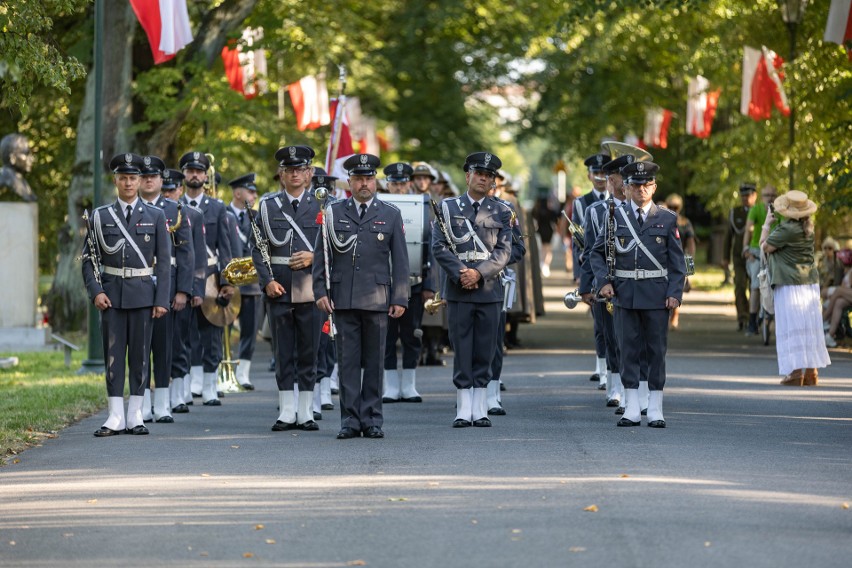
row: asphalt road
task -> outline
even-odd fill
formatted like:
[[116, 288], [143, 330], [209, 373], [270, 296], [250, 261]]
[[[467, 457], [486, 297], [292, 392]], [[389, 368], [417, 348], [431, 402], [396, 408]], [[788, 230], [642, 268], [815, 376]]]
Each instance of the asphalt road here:
[[504, 373], [506, 417], [493, 417], [493, 428], [451, 429], [455, 399], [448, 367], [420, 369], [417, 381], [424, 403], [385, 405], [385, 440], [336, 440], [338, 411], [326, 411], [318, 433], [270, 432], [277, 415], [274, 378], [264, 370], [269, 351], [260, 353], [253, 368], [254, 392], [228, 395], [219, 409], [196, 406], [173, 425], [152, 425], [150, 437], [93, 438], [105, 415], [86, 419], [19, 456], [21, 462], [0, 468], [0, 565], [5, 567], [189, 566], [603, 566], [686, 566], [815, 567], [848, 566], [852, 545], [852, 396], [852, 355], [832, 349], [833, 365], [821, 373], [819, 388], [779, 387], [774, 349], [734, 332], [731, 306], [709, 295], [689, 294], [679, 330], [670, 336], [665, 411], [668, 429], [615, 428], [616, 418], [588, 378], [593, 366], [591, 322], [584, 310], [566, 311], [559, 300], [568, 287], [563, 273], [547, 280], [548, 316], [521, 330], [524, 349], [509, 352]]

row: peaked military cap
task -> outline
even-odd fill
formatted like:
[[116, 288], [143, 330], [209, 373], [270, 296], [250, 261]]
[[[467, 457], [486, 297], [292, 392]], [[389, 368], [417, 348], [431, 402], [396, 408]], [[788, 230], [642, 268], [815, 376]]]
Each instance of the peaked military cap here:
[[636, 161], [635, 157], [631, 155], [622, 155], [605, 163], [600, 170], [607, 175], [617, 173], [619, 172], [621, 168]]
[[376, 156], [369, 154], [357, 154], [349, 157], [344, 163], [343, 167], [350, 175], [369, 176], [375, 176], [377, 168], [380, 166], [380, 159]]
[[281, 147], [275, 154], [275, 158], [279, 163], [279, 167], [297, 167], [310, 165], [315, 153], [312, 147], [301, 145]]
[[143, 176], [163, 174], [162, 173], [166, 168], [165, 163], [159, 157], [153, 156], [143, 156], [143, 166], [141, 171]]
[[317, 187], [334, 188], [334, 182], [338, 179], [337, 177], [328, 175], [324, 169], [320, 167], [314, 167], [314, 174], [312, 180], [313, 185]]
[[434, 181], [436, 177], [432, 169], [426, 162], [421, 162], [414, 165], [413, 170], [411, 177], [418, 176], [428, 176]]
[[144, 164], [142, 156], [131, 153], [125, 153], [114, 156], [109, 163], [109, 168], [115, 173], [123, 173], [140, 175]]
[[740, 194], [747, 194], [752, 192], [756, 192], [756, 184], [749, 182], [742, 182], [739, 189]]
[[467, 156], [463, 169], [466, 172], [473, 170], [485, 171], [496, 175], [498, 171], [502, 166], [502, 162], [496, 155], [485, 152], [476, 152]]
[[210, 166], [209, 160], [203, 152], [194, 151], [192, 152], [188, 152], [182, 156], [179, 161], [179, 167], [181, 170], [192, 169], [207, 171]]
[[386, 177], [388, 182], [404, 182], [409, 181], [414, 170], [409, 164], [402, 162], [398, 162], [386, 166], [383, 171]]
[[171, 190], [176, 189], [185, 177], [182, 172], [174, 169], [165, 169], [162, 173], [163, 182], [161, 189]]
[[607, 154], [600, 153], [590, 156], [584, 160], [584, 165], [588, 167], [591, 172], [598, 172], [602, 170], [603, 165], [611, 160], [611, 156]]
[[256, 174], [253, 172], [234, 179], [227, 184], [233, 189], [240, 188], [244, 188], [257, 193], [257, 189], [255, 183]]
[[621, 170], [621, 174], [628, 184], [642, 185], [654, 180], [659, 169], [658, 165], [652, 162], [634, 162], [625, 166]]

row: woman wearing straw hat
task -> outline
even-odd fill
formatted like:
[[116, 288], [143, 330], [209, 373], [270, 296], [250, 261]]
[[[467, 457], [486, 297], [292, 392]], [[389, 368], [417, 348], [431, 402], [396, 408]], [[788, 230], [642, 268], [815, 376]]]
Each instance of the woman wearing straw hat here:
[[[774, 289], [775, 317], [779, 373], [785, 375], [780, 384], [790, 386], [816, 386], [818, 379], [817, 369], [830, 365], [822, 324], [819, 285], [819, 276], [814, 261], [814, 229], [811, 217], [818, 208], [802, 191], [793, 190], [776, 198], [764, 223], [760, 241], [762, 249], [769, 257], [770, 280]], [[786, 219], [770, 234], [775, 212]]]

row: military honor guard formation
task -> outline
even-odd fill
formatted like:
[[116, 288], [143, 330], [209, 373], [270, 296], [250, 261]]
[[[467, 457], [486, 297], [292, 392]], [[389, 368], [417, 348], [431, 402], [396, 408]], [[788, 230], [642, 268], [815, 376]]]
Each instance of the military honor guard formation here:
[[[457, 395], [453, 428], [492, 427], [490, 416], [503, 415], [500, 384], [507, 319], [517, 294], [518, 270], [527, 251], [517, 204], [499, 197], [497, 181], [505, 179], [500, 158], [489, 152], [472, 152], [463, 163], [466, 192], [436, 200], [428, 191], [436, 176], [428, 164], [393, 163], [383, 168], [387, 192], [379, 194], [379, 157], [357, 153], [344, 162], [349, 187], [313, 164], [315, 151], [306, 145], [281, 147], [275, 154], [278, 188], [259, 199], [255, 172], [231, 179], [232, 202], [218, 200], [218, 176], [211, 155], [191, 150], [179, 159], [179, 170], [169, 169], [160, 157], [122, 153], [109, 162], [118, 199], [88, 214], [82, 268], [88, 295], [99, 312], [106, 362], [108, 417], [95, 436], [148, 435], [146, 423], [169, 424], [198, 405], [215, 409], [229, 393], [255, 389], [249, 376], [259, 333], [271, 339], [279, 408], [272, 431], [316, 431], [323, 411], [335, 409], [331, 393], [339, 393], [340, 427], [337, 438], [384, 438], [383, 404], [422, 402], [415, 383], [418, 364], [437, 361], [426, 315], [443, 312], [453, 357], [451, 383]], [[606, 394], [606, 407], [616, 408], [617, 426], [638, 426], [646, 414], [648, 427], [664, 428], [663, 394], [669, 312], [680, 305], [690, 259], [684, 256], [675, 213], [653, 203], [658, 167], [644, 150], [615, 143], [585, 160], [593, 190], [575, 201], [572, 218], [576, 291], [565, 296], [568, 308], [581, 301], [591, 305], [595, 335], [596, 366], [592, 378]], [[231, 354], [231, 326], [239, 327], [238, 352]], [[125, 409], [125, 382], [130, 388]]]

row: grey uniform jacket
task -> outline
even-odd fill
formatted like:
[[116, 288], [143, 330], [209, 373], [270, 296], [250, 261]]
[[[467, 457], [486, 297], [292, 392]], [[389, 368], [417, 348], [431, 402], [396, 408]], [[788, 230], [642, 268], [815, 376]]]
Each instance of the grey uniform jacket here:
[[[100, 207], [93, 213], [92, 220], [96, 235], [96, 245], [100, 250], [102, 266], [122, 269], [154, 267], [154, 275], [126, 278], [105, 273], [101, 275], [102, 284], [97, 283], [91, 261], [87, 258], [83, 264], [83, 276], [89, 297], [92, 302], [99, 293], [106, 293], [114, 309], [131, 309], [157, 306], [168, 309], [170, 297], [170, 237], [167, 230], [165, 214], [159, 209], [146, 204], [140, 199], [132, 211], [130, 219], [126, 221], [119, 207], [118, 202]], [[110, 207], [116, 212], [119, 222], [127, 231], [141, 253], [142, 259], [131, 244], [127, 243], [122, 231], [109, 211]], [[108, 248], [119, 247], [111, 254], [104, 250], [103, 244]], [[103, 234], [103, 242], [98, 238], [97, 233]], [[99, 223], [101, 230], [96, 229]]]
[[203, 213], [200, 210], [189, 205], [182, 198], [183, 207], [182, 211], [191, 230], [192, 237], [191, 244], [193, 249], [194, 263], [192, 292], [192, 296], [204, 297], [205, 293], [205, 281], [207, 272], [208, 258], [205, 236], [204, 219]]
[[[313, 252], [320, 232], [318, 217], [320, 210], [319, 202], [307, 192], [302, 195], [298, 211], [294, 212], [291, 202], [286, 193], [282, 191], [265, 198], [260, 202], [259, 211], [256, 219], [262, 236], [267, 242], [271, 257], [287, 258], [300, 251]], [[296, 270], [291, 269], [289, 265], [281, 262], [272, 263], [272, 274], [264, 262], [258, 248], [254, 246], [252, 250], [252, 256], [259, 278], [259, 284], [262, 290], [273, 280], [282, 285], [285, 291], [283, 295], [276, 298], [267, 297], [267, 301], [279, 303], [305, 303], [314, 301], [314, 285], [312, 267]], [[308, 241], [304, 242], [287, 217], [293, 220]], [[314, 267], [319, 257], [315, 254]]]
[[330, 296], [336, 309], [356, 309], [370, 311], [387, 311], [390, 305], [408, 306], [409, 293], [409, 264], [402, 217], [398, 207], [375, 198], [362, 219], [359, 216], [357, 204], [352, 197], [328, 205], [325, 222], [329, 223], [328, 230], [334, 232], [333, 240], [351, 244], [351, 248], [342, 253], [330, 241], [331, 279], [330, 294], [326, 287], [323, 244], [321, 232], [317, 237], [313, 269], [313, 285], [315, 298]]
[[[485, 197], [476, 216], [467, 193], [459, 197], [442, 200], [441, 207], [442, 217], [445, 203], [450, 217], [444, 219], [451, 234], [457, 240], [466, 238], [469, 233], [468, 222], [487, 250], [488, 256], [485, 260], [460, 260], [453, 252], [437, 221], [433, 227], [432, 245], [435, 258], [447, 275], [446, 296], [447, 301], [458, 301], [476, 303], [502, 302], [504, 294], [500, 273], [508, 264], [512, 251], [511, 210], [508, 205], [492, 197]], [[460, 283], [460, 272], [461, 268], [475, 268], [482, 276], [477, 289], [465, 290]], [[457, 253], [474, 252], [483, 252], [472, 237], [465, 242], [455, 242]]]
[[[672, 297], [681, 302], [685, 277], [685, 261], [677, 226], [677, 216], [672, 212], [652, 204], [646, 220], [639, 226], [629, 200], [615, 211], [616, 233], [616, 270], [659, 270], [656, 266], [636, 244], [621, 212], [625, 212], [629, 222], [647, 249], [668, 272], [667, 276], [635, 280], [614, 276], [615, 295], [614, 304], [626, 309], [665, 309], [666, 297]], [[598, 290], [608, 282], [606, 258], [606, 230], [597, 236], [590, 259]]]
[[[243, 212], [243, 218], [241, 222], [237, 213], [228, 205], [226, 209], [229, 226], [229, 233], [233, 258], [240, 258], [252, 256], [252, 242], [250, 238], [251, 233], [250, 222], [247, 212]], [[257, 282], [253, 284], [239, 286], [240, 294], [246, 296], [255, 296], [260, 295], [261, 291], [260, 286]]]
[[[230, 237], [228, 233], [228, 223], [226, 215], [226, 207], [221, 201], [202, 194], [198, 199], [197, 207], [203, 215], [204, 225], [204, 233], [206, 246], [218, 261], [216, 263], [208, 262], [206, 276], [221, 272], [233, 257], [231, 250]], [[185, 195], [182, 198], [186, 204], [192, 200]], [[220, 285], [228, 284], [226, 280], [220, 276]]]
[[511, 203], [503, 199], [495, 198], [509, 208], [512, 214], [510, 218], [511, 234], [511, 240], [512, 240], [510, 257], [506, 266], [510, 266], [520, 261], [526, 255], [526, 246], [524, 242], [524, 237], [519, 220]]
[[[177, 292], [183, 292], [189, 296], [193, 295], [195, 255], [193, 244], [191, 223], [188, 219], [185, 211], [186, 207], [181, 207], [180, 215], [181, 221], [177, 229], [170, 233], [171, 237], [170, 251], [172, 257], [170, 298], [174, 298]], [[178, 202], [161, 196], [153, 205], [160, 208], [166, 216], [167, 223], [170, 228], [176, 225], [178, 217]]]
[[580, 268], [580, 278], [579, 293], [591, 293], [595, 287], [595, 278], [590, 260], [591, 252], [597, 239], [598, 235], [606, 231], [608, 220], [610, 202], [614, 203], [614, 199], [610, 194], [610, 197], [603, 201], [598, 200], [594, 202], [587, 208], [583, 225], [585, 240], [585, 246], [582, 252], [582, 262]]

